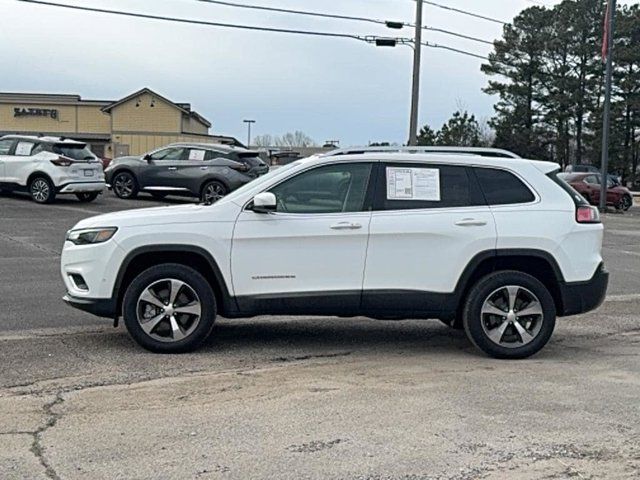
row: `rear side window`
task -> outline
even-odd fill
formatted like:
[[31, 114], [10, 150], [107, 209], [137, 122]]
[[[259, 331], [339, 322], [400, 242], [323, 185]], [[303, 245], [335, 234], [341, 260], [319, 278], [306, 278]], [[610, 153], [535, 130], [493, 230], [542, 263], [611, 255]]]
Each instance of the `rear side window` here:
[[23, 141], [18, 141], [18, 142], [15, 149], [14, 155], [19, 156], [30, 156], [33, 148], [34, 147], [34, 143], [33, 142]]
[[[375, 210], [400, 210], [463, 207], [485, 205], [484, 199], [475, 179], [470, 174], [469, 168], [462, 166], [436, 165], [430, 164], [408, 164], [404, 163], [394, 164], [382, 164], [377, 184]], [[431, 195], [431, 199], [423, 199]]]
[[490, 205], [502, 205], [528, 203], [535, 200], [535, 196], [527, 186], [518, 178], [513, 174], [508, 171], [490, 168], [474, 168], [477, 177], [487, 202]]

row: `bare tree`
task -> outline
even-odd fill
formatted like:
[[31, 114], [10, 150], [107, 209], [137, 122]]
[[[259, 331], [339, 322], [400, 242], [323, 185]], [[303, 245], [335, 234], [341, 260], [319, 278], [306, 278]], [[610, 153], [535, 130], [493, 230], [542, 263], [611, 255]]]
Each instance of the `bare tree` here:
[[272, 135], [266, 134], [265, 135], [261, 135], [257, 136], [253, 139], [253, 142], [254, 146], [261, 147], [267, 147], [274, 146], [274, 139]]
[[274, 142], [276, 146], [287, 147], [312, 147], [317, 146], [316, 142], [310, 137], [304, 133], [300, 131], [296, 131], [292, 133], [290, 132], [278, 137], [274, 137]]

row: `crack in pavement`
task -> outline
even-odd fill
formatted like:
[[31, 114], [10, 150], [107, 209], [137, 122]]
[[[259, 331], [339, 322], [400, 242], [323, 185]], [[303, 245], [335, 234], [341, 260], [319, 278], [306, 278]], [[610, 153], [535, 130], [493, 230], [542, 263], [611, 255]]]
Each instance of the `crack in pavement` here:
[[61, 480], [54, 469], [45, 457], [45, 450], [42, 444], [42, 435], [49, 429], [55, 426], [62, 415], [61, 413], [56, 413], [53, 409], [64, 402], [63, 393], [59, 392], [53, 401], [46, 403], [43, 407], [43, 411], [47, 418], [45, 424], [37, 429], [35, 432], [31, 432], [33, 440], [30, 450], [36, 457], [44, 469], [47, 477], [54, 480]]
[[60, 257], [60, 252], [40, 245], [19, 239], [9, 235], [3, 234], [5, 233], [0, 233], [0, 238], [7, 240], [20, 245], [29, 247], [49, 254], [53, 254], [56, 257]]

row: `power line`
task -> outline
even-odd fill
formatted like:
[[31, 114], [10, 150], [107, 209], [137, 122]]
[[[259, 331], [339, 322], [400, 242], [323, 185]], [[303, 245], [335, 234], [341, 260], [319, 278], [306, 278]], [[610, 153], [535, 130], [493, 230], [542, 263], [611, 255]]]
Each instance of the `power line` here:
[[[343, 20], [364, 22], [388, 26], [393, 25], [395, 26], [390, 28], [415, 27], [415, 24], [402, 21], [388, 21], [367, 17], [342, 15], [291, 9], [233, 2], [222, 0], [194, 0], [199, 2], [237, 8], [249, 9], [299, 15]], [[491, 41], [449, 30], [436, 27], [424, 26], [423, 29], [453, 36], [485, 44], [492, 45]]]
[[483, 60], [488, 61], [488, 57], [482, 56], [482, 55], [455, 48], [439, 44], [430, 42], [423, 42], [422, 45], [432, 48], [442, 49], [454, 52], [468, 56], [478, 58]]
[[440, 8], [480, 19], [500, 24], [504, 25], [508, 24], [508, 23], [498, 19], [467, 11], [462, 9], [452, 7], [427, 0], [421, 0], [426, 4]]
[[[350, 34], [302, 30], [288, 29], [216, 22], [155, 15], [99, 8], [65, 4], [41, 0], [14, 0], [19, 2], [53, 7], [92, 12], [147, 19], [226, 28], [230, 28], [277, 33], [307, 35], [324, 37], [347, 38], [369, 43], [373, 43], [383, 46], [394, 46], [397, 44], [412, 44], [414, 40], [407, 38], [389, 38], [373, 36], [362, 36]], [[474, 53], [444, 45], [428, 42], [423, 42], [422, 45], [432, 48], [438, 48], [486, 60], [487, 58]]]
[[[230, 7], [274, 12], [309, 16], [344, 20], [365, 22], [386, 25], [387, 21], [364, 17], [324, 13], [301, 10], [297, 10], [257, 5], [242, 4], [234, 2], [218, 0], [194, 0], [199, 2], [213, 4]], [[402, 25], [403, 26], [410, 26], [410, 24], [403, 22], [394, 22]]]
[[348, 38], [363, 41], [367, 41], [365, 37], [352, 34], [314, 31], [255, 26], [240, 24], [236, 24], [172, 17], [114, 10], [92, 7], [64, 4], [40, 0], [14, 0], [19, 2], [33, 4], [76, 10], [139, 18], [174, 22], [199, 25], [248, 30], [281, 33], [316, 36], [325, 37]]

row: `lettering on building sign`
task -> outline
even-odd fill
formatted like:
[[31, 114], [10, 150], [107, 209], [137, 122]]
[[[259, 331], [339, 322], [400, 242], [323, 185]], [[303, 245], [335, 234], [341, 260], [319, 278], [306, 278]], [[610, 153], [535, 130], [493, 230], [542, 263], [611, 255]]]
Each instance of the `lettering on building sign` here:
[[21, 107], [15, 107], [14, 110], [14, 117], [32, 116], [41, 117], [49, 117], [53, 119], [58, 119], [58, 109], [29, 108]]

